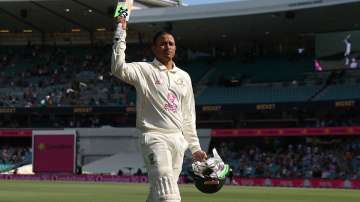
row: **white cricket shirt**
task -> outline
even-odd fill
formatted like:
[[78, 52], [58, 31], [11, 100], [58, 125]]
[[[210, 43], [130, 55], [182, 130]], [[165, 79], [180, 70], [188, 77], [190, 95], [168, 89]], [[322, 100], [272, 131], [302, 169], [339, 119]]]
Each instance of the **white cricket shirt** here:
[[114, 43], [112, 56], [111, 71], [113, 75], [135, 87], [137, 94], [136, 108], [137, 114], [136, 127], [143, 132], [154, 131], [169, 134], [178, 132], [182, 132], [187, 142], [192, 153], [201, 150], [196, 130], [196, 116], [194, 98], [191, 80], [190, 76], [184, 71], [174, 65], [173, 69], [169, 70], [156, 59], [152, 62], [141, 62], [125, 63], [126, 36], [125, 32], [118, 41]]

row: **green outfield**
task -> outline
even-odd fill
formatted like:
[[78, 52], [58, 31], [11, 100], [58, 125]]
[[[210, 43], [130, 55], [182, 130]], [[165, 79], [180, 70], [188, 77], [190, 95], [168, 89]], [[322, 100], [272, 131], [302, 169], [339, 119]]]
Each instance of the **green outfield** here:
[[[0, 202], [144, 202], [146, 197], [147, 189], [147, 185], [141, 184], [89, 183], [65, 182], [46, 182], [24, 181], [0, 181]], [[182, 185], [181, 188], [183, 202], [360, 202], [360, 190], [324, 189], [304, 189], [285, 188], [251, 187], [226, 186], [219, 193], [208, 195], [200, 193], [190, 185]]]

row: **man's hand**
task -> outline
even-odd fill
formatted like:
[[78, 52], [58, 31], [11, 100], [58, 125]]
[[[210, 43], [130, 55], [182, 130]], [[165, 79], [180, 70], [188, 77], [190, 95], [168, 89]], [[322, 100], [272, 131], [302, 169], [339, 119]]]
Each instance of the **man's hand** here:
[[125, 17], [123, 16], [118, 16], [116, 19], [116, 23], [119, 24], [123, 25], [122, 26], [122, 29], [125, 30], [127, 29], [127, 22]]
[[201, 162], [206, 160], [207, 159], [207, 155], [206, 152], [200, 150], [198, 151], [197, 151], [192, 154], [193, 160], [194, 161], [199, 161]]

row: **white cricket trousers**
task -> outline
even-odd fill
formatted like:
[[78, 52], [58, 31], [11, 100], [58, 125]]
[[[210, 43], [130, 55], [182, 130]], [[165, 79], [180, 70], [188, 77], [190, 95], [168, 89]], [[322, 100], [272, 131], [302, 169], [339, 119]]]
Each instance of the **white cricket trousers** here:
[[184, 153], [188, 145], [181, 132], [170, 133], [152, 132], [149, 132], [140, 134], [140, 146], [142, 155], [147, 169], [150, 187], [150, 192], [147, 199], [147, 202], [180, 202], [181, 200], [180, 194], [177, 182], [182, 168]]

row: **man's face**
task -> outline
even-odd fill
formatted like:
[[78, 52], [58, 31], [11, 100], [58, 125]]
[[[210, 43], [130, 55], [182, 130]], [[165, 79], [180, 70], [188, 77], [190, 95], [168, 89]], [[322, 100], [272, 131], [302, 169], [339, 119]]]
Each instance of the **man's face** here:
[[171, 61], [175, 55], [176, 49], [175, 41], [173, 36], [169, 34], [162, 34], [156, 41], [154, 45], [153, 43], [152, 50], [155, 56], [160, 62], [164, 62]]

